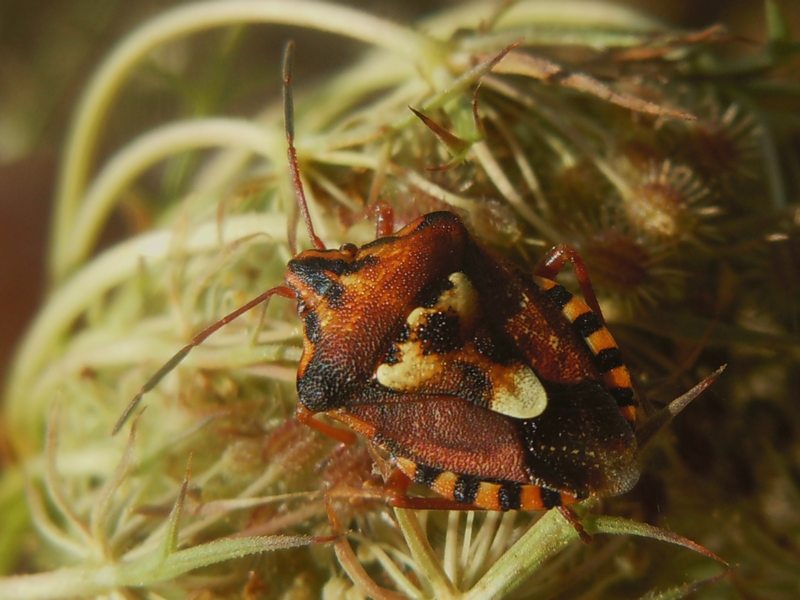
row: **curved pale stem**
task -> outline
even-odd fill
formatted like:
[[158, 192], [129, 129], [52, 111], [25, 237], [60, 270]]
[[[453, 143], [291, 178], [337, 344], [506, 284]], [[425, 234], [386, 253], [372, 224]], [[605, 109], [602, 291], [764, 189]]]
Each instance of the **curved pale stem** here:
[[[71, 228], [70, 242], [58, 256], [60, 263], [67, 272], [73, 270], [87, 257], [98, 237], [102, 227], [121, 191], [146, 169], [171, 155], [205, 147], [232, 147], [271, 159], [275, 157], [275, 143], [267, 131], [247, 120], [226, 118], [192, 120], [167, 125], [146, 134], [129, 144], [109, 161], [87, 189]], [[283, 149], [278, 146], [278, 157]]]
[[64, 153], [65, 157], [60, 172], [50, 260], [52, 274], [57, 281], [68, 273], [68, 264], [60, 258], [68, 246], [75, 217], [89, 171], [100, 128], [111, 102], [127, 76], [138, 62], [155, 48], [190, 34], [216, 27], [250, 23], [288, 24], [317, 29], [350, 37], [390, 50], [421, 66], [438, 51], [439, 46], [429, 38], [412, 30], [358, 11], [328, 3], [299, 0], [285, 1], [236, 0], [195, 3], [178, 7], [147, 23], [118, 45], [99, 69], [89, 85], [75, 116]]
[[[28, 406], [28, 393], [39, 370], [46, 364], [48, 353], [58, 348], [60, 339], [86, 310], [109, 290], [132, 277], [145, 261], [151, 265], [168, 259], [173, 245], [174, 232], [161, 230], [149, 232], [120, 244], [100, 255], [51, 296], [46, 306], [41, 310], [19, 349], [10, 375], [7, 398], [10, 422], [20, 429], [17, 442], [23, 446], [36, 445], [34, 421], [37, 413]], [[258, 234], [265, 234], [280, 238], [285, 232], [285, 219], [276, 215], [242, 215], [227, 218], [223, 225], [223, 239], [233, 240]], [[220, 242], [218, 223], [213, 221], [194, 228], [180, 249], [188, 253], [197, 253], [217, 248]]]

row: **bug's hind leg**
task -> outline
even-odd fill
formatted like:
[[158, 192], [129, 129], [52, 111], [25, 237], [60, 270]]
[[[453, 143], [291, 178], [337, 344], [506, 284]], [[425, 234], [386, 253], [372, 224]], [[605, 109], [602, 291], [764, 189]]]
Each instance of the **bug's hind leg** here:
[[585, 529], [578, 516], [570, 506], [558, 506], [558, 510], [562, 516], [575, 530], [583, 543], [590, 543], [593, 538]]

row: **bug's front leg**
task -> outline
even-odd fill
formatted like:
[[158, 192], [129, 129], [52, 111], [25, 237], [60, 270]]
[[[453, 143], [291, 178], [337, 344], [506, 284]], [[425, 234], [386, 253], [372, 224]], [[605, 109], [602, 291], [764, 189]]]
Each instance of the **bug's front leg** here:
[[586, 302], [604, 325], [604, 319], [586, 267], [582, 258], [576, 249], [566, 244], [559, 244], [550, 249], [535, 269], [535, 274], [548, 279], [554, 279], [567, 262], [571, 263], [583, 296]]
[[394, 232], [394, 209], [385, 200], [379, 200], [373, 206], [372, 211], [375, 218], [376, 234], [376, 238], [386, 237], [392, 235]]
[[304, 406], [298, 403], [296, 417], [299, 422], [313, 429], [326, 436], [346, 445], [352, 445], [357, 441], [357, 437], [355, 433], [351, 431], [325, 423], [315, 418], [315, 413]]

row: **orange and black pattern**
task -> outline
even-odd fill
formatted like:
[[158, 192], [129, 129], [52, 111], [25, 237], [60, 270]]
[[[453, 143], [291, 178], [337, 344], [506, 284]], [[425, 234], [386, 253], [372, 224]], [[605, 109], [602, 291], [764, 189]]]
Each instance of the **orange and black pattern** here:
[[614, 397], [624, 418], [630, 423], [631, 427], [635, 427], [637, 402], [627, 367], [623, 363], [621, 352], [608, 330], [583, 300], [553, 281], [542, 278], [536, 278], [536, 283], [545, 291], [548, 298], [561, 310], [563, 315], [573, 326], [576, 333], [584, 339], [593, 356], [593, 363], [601, 374], [607, 391]]
[[589, 496], [609, 496], [626, 492], [638, 478], [635, 437], [636, 399], [620, 351], [601, 319], [581, 300], [553, 281], [525, 274], [481, 247], [452, 212], [428, 213], [396, 233], [359, 248], [349, 245], [337, 250], [309, 250], [289, 262], [286, 283], [298, 296], [298, 311], [305, 325], [304, 348], [297, 379], [299, 401], [312, 412], [326, 412], [390, 453], [406, 476], [457, 502], [491, 510], [535, 510], [568, 504]]

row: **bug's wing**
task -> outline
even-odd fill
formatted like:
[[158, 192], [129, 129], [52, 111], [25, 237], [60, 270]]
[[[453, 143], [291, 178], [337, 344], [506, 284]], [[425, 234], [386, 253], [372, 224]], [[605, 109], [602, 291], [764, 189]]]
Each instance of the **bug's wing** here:
[[472, 476], [482, 480], [533, 484], [580, 497], [618, 495], [630, 489], [638, 478], [635, 441], [632, 431], [600, 385], [588, 382], [577, 386], [557, 386], [547, 390], [554, 399], [539, 417], [528, 419], [515, 419], [452, 396], [412, 394], [383, 394], [377, 389], [372, 389], [366, 399], [332, 415], [347, 423], [396, 456], [435, 468]]
[[464, 272], [456, 271], [433, 282], [439, 293], [422, 305], [411, 310], [405, 320], [405, 325], [375, 371], [375, 381], [392, 391], [424, 394], [453, 395], [506, 416], [517, 418], [533, 418], [542, 413], [548, 400], [544, 386], [527, 359], [503, 332], [492, 326], [486, 314], [492, 307], [482, 306], [481, 297], [468, 276]]
[[452, 396], [403, 394], [391, 396], [383, 401], [374, 395], [371, 402], [350, 405], [345, 411], [329, 413], [333, 417], [341, 420], [393, 454], [435, 468], [473, 475], [482, 479], [498, 479], [524, 483], [530, 482], [524, 459], [524, 439], [517, 423], [489, 410], [482, 409], [468, 402]]
[[612, 397], [602, 385], [593, 381], [583, 381], [575, 384], [561, 384], [545, 383], [549, 400], [546, 408], [540, 417], [519, 421], [526, 453], [526, 459], [532, 474], [544, 481], [566, 486], [579, 493], [602, 496], [620, 495], [632, 488], [638, 480], [637, 445], [633, 431], [618, 409]]

